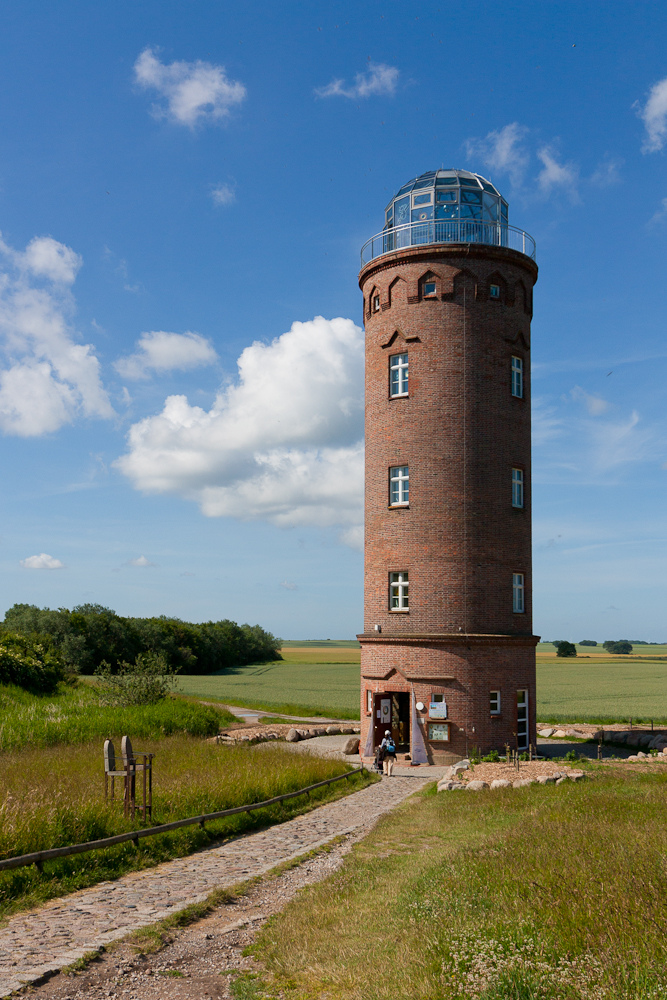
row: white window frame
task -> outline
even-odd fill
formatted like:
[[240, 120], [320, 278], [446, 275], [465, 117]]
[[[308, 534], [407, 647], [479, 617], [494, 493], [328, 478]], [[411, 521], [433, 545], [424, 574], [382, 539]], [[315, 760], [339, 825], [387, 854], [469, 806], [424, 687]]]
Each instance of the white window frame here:
[[408, 571], [397, 571], [389, 573], [389, 610], [394, 612], [399, 611], [409, 611], [409, 576]]
[[520, 614], [525, 613], [525, 575], [522, 573], [513, 573], [512, 593], [513, 613]]
[[[407, 397], [409, 384], [409, 363], [408, 352], [389, 356], [389, 394], [391, 398]], [[394, 391], [394, 383], [396, 386], [396, 391]]]
[[489, 287], [489, 295], [491, 299], [496, 300], [500, 300], [501, 296], [501, 290], [500, 285], [492, 283]]
[[371, 311], [374, 313], [379, 312], [381, 308], [380, 297], [379, 293], [375, 292], [372, 296], [371, 305]]
[[517, 689], [517, 743], [519, 751], [528, 749], [529, 743], [529, 694], [528, 689]]
[[[437, 298], [437, 284], [435, 279], [429, 279], [424, 281], [423, 288], [423, 296], [426, 298]], [[427, 291], [427, 286], [432, 286], [433, 291]]]
[[512, 356], [511, 361], [511, 393], [514, 398], [524, 398], [524, 386], [523, 359], [517, 356]]
[[501, 692], [498, 690], [493, 690], [489, 692], [490, 715], [501, 715]]
[[405, 507], [409, 505], [409, 466], [389, 467], [389, 507]]
[[372, 715], [373, 709], [373, 693], [372, 689], [366, 689], [366, 712], [368, 715]]
[[512, 467], [512, 504], [513, 508], [524, 509], [524, 472], [521, 468]]

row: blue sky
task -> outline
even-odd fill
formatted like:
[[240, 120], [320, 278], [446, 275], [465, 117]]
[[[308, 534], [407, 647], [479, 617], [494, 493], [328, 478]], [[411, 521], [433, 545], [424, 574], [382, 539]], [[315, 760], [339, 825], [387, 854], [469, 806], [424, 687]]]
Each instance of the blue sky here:
[[666, 415], [665, 265], [667, 246], [667, 9], [658, 3], [580, 3], [476, 2], [436, 7], [413, 3], [128, 3], [4, 1], [0, 15], [0, 428], [3, 438], [0, 532], [0, 611], [17, 601], [56, 606], [98, 601], [126, 614], [258, 622], [285, 638], [348, 637], [362, 628], [361, 479], [363, 444], [361, 302], [356, 280], [361, 244], [382, 227], [384, 205], [405, 180], [437, 166], [465, 167], [490, 177], [510, 202], [510, 222], [535, 236], [540, 269], [533, 326], [535, 631], [547, 638], [667, 638]]

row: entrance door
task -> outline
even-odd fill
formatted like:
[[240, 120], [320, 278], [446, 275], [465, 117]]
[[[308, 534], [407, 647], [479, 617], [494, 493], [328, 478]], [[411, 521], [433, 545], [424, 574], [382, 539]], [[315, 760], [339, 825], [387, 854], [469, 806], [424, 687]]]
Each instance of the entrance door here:
[[528, 705], [528, 691], [520, 688], [517, 692], [517, 741], [519, 750], [526, 750], [529, 744]]
[[382, 692], [374, 696], [374, 747], [379, 746], [386, 731], [390, 731], [398, 752], [408, 752], [410, 740], [410, 695], [406, 692]]

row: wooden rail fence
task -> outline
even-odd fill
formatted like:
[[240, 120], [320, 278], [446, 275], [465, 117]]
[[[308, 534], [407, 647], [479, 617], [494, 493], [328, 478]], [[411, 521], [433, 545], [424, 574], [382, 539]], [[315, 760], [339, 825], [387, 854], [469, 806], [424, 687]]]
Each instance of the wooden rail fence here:
[[100, 849], [132, 840], [137, 846], [139, 839], [156, 835], [188, 826], [198, 824], [203, 828], [206, 822], [245, 812], [249, 813], [310, 792], [316, 789], [347, 778], [366, 769], [362, 766], [335, 777], [310, 785], [298, 790], [280, 795], [264, 801], [235, 807], [220, 811], [187, 818], [156, 826], [124, 833], [94, 841], [34, 852], [0, 861], [0, 871], [34, 864], [40, 867], [45, 861]]

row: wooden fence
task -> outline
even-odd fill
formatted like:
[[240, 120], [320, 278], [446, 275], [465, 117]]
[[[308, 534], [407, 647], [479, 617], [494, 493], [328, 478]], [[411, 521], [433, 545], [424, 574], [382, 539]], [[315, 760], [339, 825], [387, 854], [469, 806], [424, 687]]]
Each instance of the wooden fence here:
[[286, 793], [261, 802], [244, 805], [220, 811], [187, 818], [156, 826], [124, 833], [94, 841], [40, 851], [16, 857], [0, 860], [0, 871], [34, 864], [39, 867], [46, 861], [58, 858], [87, 852], [108, 847], [132, 840], [137, 846], [139, 839], [156, 835], [188, 826], [198, 824], [203, 828], [206, 822], [245, 812], [249, 813], [310, 792], [316, 789], [349, 777], [364, 770], [363, 766], [292, 792]]

